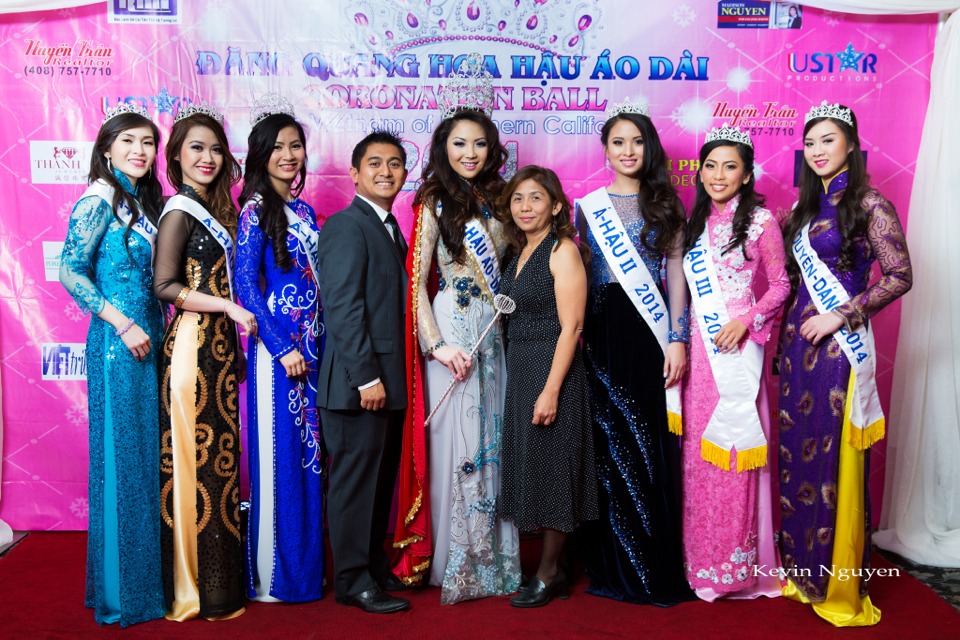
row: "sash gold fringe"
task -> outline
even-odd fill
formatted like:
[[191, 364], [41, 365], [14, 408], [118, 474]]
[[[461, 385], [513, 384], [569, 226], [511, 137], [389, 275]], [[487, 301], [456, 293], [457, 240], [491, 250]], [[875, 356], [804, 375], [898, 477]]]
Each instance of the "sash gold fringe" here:
[[885, 418], [881, 418], [865, 428], [861, 429], [851, 425], [849, 437], [849, 444], [859, 451], [865, 450], [884, 438], [885, 434]]
[[766, 443], [763, 445], [742, 451], [738, 450], [736, 453], [737, 471], [740, 472], [764, 467], [767, 463], [767, 456], [768, 452]]
[[851, 405], [853, 401], [856, 384], [856, 375], [852, 370], [849, 379], [845, 406], [844, 421], [849, 423], [850, 428], [847, 435], [847, 442], [858, 451], [866, 450], [885, 437], [885, 419], [882, 415], [878, 420], [861, 429], [848, 420], [852, 409]]
[[726, 471], [730, 471], [730, 451], [726, 450], [711, 442], [705, 439], [701, 439], [701, 457], [706, 461]]
[[668, 412], [668, 429], [670, 433], [680, 436], [682, 436], [682, 416], [674, 413]]

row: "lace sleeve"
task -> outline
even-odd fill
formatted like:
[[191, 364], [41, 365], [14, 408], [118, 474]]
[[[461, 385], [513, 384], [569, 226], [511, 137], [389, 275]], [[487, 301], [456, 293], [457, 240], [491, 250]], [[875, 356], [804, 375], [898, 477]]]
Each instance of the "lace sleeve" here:
[[844, 317], [850, 330], [856, 330], [868, 319], [912, 288], [912, 267], [903, 229], [895, 209], [887, 199], [877, 192], [871, 192], [864, 201], [870, 212], [867, 232], [868, 240], [880, 266], [882, 276], [878, 281], [837, 309]]
[[270, 311], [260, 285], [260, 271], [266, 268], [265, 256], [267, 241], [266, 235], [259, 225], [259, 218], [262, 210], [259, 204], [250, 202], [241, 212], [239, 217], [235, 277], [237, 294], [243, 306], [257, 316], [258, 335], [274, 359], [280, 358], [296, 348], [296, 344], [289, 332], [285, 334]]
[[774, 217], [767, 212], [763, 221], [760, 225], [761, 230], [755, 250], [759, 255], [750, 257], [761, 262], [768, 284], [768, 288], [762, 297], [754, 305], [738, 318], [748, 328], [750, 339], [760, 344], [764, 344], [769, 340], [773, 321], [790, 292], [790, 284], [785, 267], [786, 256], [779, 225]]
[[192, 218], [183, 211], [173, 210], [166, 213], [160, 222], [155, 250], [154, 281], [155, 295], [160, 301], [175, 304], [183, 291], [189, 287], [183, 282], [185, 276], [184, 255], [192, 229]]
[[666, 258], [666, 282], [667, 302], [670, 313], [670, 321], [669, 342], [689, 343], [689, 293], [685, 276], [683, 270], [683, 257], [684, 235], [682, 231], [677, 233]]
[[419, 238], [420, 264], [417, 286], [417, 319], [419, 340], [422, 352], [427, 353], [432, 351], [444, 343], [440, 331], [433, 314], [427, 287], [430, 275], [430, 270], [433, 268], [437, 244], [440, 232], [438, 218], [431, 206], [424, 204], [421, 209], [420, 234]]
[[97, 315], [103, 310], [106, 300], [91, 278], [94, 255], [113, 218], [112, 210], [109, 204], [99, 197], [91, 196], [77, 202], [71, 215], [67, 234], [62, 252], [59, 275], [60, 281], [76, 302], [80, 308], [87, 312]]

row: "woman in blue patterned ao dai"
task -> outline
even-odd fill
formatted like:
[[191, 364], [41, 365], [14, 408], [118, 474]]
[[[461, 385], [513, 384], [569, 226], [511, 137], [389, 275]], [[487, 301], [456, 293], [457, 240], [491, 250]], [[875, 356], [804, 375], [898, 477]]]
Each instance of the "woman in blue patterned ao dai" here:
[[259, 336], [249, 344], [248, 374], [249, 458], [251, 502], [246, 554], [249, 597], [266, 601], [302, 602], [321, 598], [323, 571], [323, 526], [321, 502], [320, 428], [316, 404], [318, 367], [322, 346], [321, 308], [316, 275], [318, 230], [314, 210], [299, 198], [306, 176], [305, 134], [300, 124], [290, 115], [279, 113], [268, 116], [256, 124], [250, 133], [238, 237], [237, 266], [237, 292], [243, 304], [257, 315]]
[[89, 525], [85, 603], [100, 624], [120, 622], [122, 627], [164, 616], [160, 568], [159, 447], [157, 354], [162, 331], [162, 313], [153, 292], [152, 252], [161, 201], [161, 187], [153, 168], [160, 137], [156, 125], [137, 113], [121, 113], [108, 118], [98, 132], [89, 177], [92, 184], [73, 209], [61, 259], [60, 280], [80, 307], [92, 314], [87, 340], [89, 428]]

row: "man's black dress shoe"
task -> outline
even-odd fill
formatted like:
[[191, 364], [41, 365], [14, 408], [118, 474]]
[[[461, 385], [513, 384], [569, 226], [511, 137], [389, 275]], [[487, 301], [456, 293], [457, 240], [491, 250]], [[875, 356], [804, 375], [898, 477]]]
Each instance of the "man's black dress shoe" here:
[[398, 591], [405, 591], [411, 588], [393, 573], [389, 573], [382, 578], [376, 580], [378, 584], [383, 591], [397, 592]]
[[378, 586], [354, 596], [336, 596], [336, 602], [349, 606], [355, 606], [368, 613], [391, 613], [400, 611], [409, 607], [410, 603], [408, 600], [391, 596], [385, 593]]

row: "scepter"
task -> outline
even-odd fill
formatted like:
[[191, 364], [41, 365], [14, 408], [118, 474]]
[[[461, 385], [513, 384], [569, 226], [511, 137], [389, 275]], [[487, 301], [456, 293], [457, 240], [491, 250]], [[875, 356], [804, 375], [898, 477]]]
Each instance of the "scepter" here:
[[[486, 327], [480, 336], [476, 344], [469, 353], [469, 358], [473, 357], [494, 325], [502, 315], [510, 315], [516, 310], [516, 302], [511, 298], [504, 294], [498, 294], [494, 296], [493, 305], [496, 310], [495, 316]], [[453, 388], [460, 381], [454, 378], [440, 399], [426, 419], [424, 423], [425, 429], [429, 424]]]

